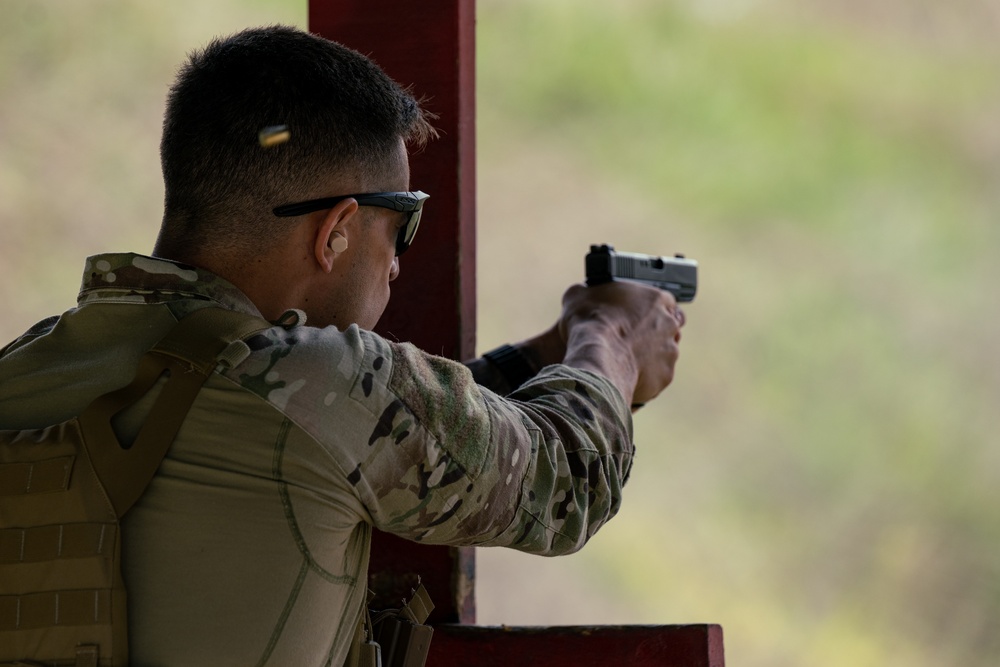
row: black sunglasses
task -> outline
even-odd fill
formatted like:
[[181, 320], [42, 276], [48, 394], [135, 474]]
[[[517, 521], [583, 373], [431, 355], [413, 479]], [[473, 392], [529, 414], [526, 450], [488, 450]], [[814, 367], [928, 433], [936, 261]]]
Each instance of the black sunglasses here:
[[274, 216], [283, 217], [292, 217], [330, 208], [339, 202], [350, 198], [356, 200], [359, 206], [371, 206], [409, 213], [408, 221], [400, 230], [396, 240], [395, 254], [399, 256], [408, 249], [417, 231], [422, 213], [423, 203], [430, 196], [420, 191], [413, 192], [389, 192], [352, 194], [318, 199], [297, 203], [281, 205], [273, 209]]

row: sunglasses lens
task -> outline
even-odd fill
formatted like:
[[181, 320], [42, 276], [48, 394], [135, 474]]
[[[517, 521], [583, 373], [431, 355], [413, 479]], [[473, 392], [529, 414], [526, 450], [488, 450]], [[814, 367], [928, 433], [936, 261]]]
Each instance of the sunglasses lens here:
[[400, 255], [407, 250], [416, 234], [419, 224], [421, 216], [421, 210], [411, 212], [407, 225], [401, 228], [397, 237], [396, 248], [396, 256]]

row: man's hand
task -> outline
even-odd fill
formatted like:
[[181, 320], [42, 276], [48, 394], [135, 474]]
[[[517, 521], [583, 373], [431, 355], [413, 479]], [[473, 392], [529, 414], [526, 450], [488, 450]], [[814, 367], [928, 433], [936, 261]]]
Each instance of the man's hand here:
[[634, 283], [614, 282], [591, 287], [573, 285], [563, 296], [563, 312], [557, 327], [566, 345], [564, 364], [596, 372], [608, 378], [631, 405], [641, 405], [656, 397], [672, 381], [685, 317], [670, 292]]
[[[538, 335], [515, 344], [532, 372], [536, 373], [547, 365], [560, 363], [596, 372], [608, 378], [633, 407], [638, 407], [658, 395], [672, 380], [685, 317], [671, 293], [635, 283], [614, 282], [590, 287], [574, 284], [563, 296], [563, 314], [554, 326]], [[483, 358], [467, 362], [478, 383], [504, 394], [514, 389], [494, 365]]]

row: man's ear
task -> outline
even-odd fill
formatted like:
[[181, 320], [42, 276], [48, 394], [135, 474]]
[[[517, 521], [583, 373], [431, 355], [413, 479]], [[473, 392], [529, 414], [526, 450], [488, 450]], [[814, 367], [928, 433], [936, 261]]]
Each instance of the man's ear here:
[[315, 259], [324, 272], [330, 273], [338, 256], [349, 247], [349, 222], [357, 213], [359, 208], [356, 200], [349, 198], [339, 202], [332, 208], [327, 211], [320, 220], [315, 233], [313, 248]]

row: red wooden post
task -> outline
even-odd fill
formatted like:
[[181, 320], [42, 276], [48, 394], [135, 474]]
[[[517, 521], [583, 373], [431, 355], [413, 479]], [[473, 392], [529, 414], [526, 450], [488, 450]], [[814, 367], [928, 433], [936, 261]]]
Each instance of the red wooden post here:
[[[412, 342], [426, 351], [456, 359], [472, 358], [475, 347], [475, 123], [474, 0], [435, 0], [429, 3], [406, 0], [309, 0], [309, 27], [312, 32], [346, 45], [372, 58], [399, 84], [412, 87], [416, 96], [425, 100], [424, 106], [439, 116], [435, 124], [442, 136], [411, 157], [411, 187], [430, 193], [417, 241], [401, 260], [401, 276], [393, 283], [390, 305], [377, 330], [387, 337]], [[436, 606], [431, 622], [475, 622], [473, 587], [475, 551], [414, 544], [379, 532], [373, 544], [369, 586], [380, 598], [374, 606], [398, 606], [419, 573]]]

